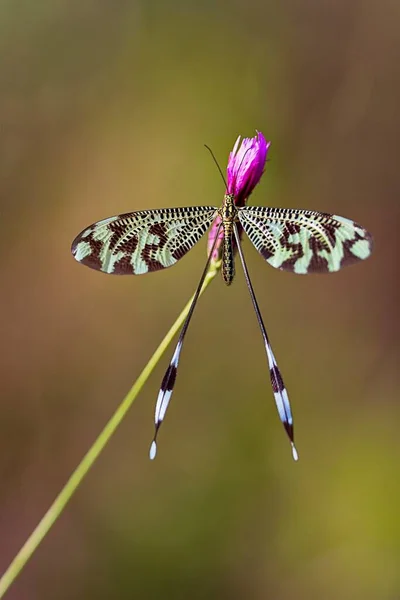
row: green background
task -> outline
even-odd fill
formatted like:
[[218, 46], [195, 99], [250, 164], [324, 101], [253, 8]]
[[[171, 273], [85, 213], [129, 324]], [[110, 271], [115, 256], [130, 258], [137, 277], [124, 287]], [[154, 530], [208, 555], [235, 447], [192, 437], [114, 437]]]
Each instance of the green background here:
[[89, 223], [118, 213], [147, 208], [221, 203], [224, 189], [220, 177], [203, 144], [210, 144], [223, 166], [238, 134], [251, 137], [258, 128], [272, 143], [267, 170], [250, 203], [321, 210], [356, 219], [373, 233], [376, 248], [370, 260], [334, 275], [301, 277], [273, 270], [245, 240], [244, 249], [261, 309], [291, 399], [300, 461], [295, 465], [274, 405], [263, 345], [241, 270], [230, 289], [217, 277], [200, 301], [187, 336], [174, 396], [160, 436], [157, 461], [148, 461], [155, 400], [172, 348], [158, 366], [127, 417], [62, 516], [8, 593], [10, 600], [147, 599], [396, 600], [400, 597], [399, 367], [398, 268], [400, 100], [400, 4], [392, 0], [372, 0], [211, 2], [95, 0], [3, 1], [0, 7], [0, 247], [1, 280], [0, 441], [0, 568], [3, 572], [132, 384], [196, 286], [206, 258], [206, 237], [175, 268], [144, 277], [111, 278], [78, 265], [68, 251], [73, 237]]

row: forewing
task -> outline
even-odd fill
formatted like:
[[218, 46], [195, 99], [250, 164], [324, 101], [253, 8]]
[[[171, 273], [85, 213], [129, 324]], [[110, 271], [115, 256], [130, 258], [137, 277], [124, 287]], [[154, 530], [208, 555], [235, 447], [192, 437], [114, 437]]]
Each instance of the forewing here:
[[76, 260], [91, 268], [113, 274], [141, 274], [166, 268], [173, 265], [188, 252], [208, 229], [216, 215], [217, 208], [206, 206], [197, 207], [157, 209], [128, 213], [109, 218], [95, 223], [80, 233], [72, 244], [71, 250]]
[[340, 216], [312, 211], [293, 209], [283, 209], [247, 206], [239, 209], [239, 220], [244, 230], [257, 250], [273, 267], [294, 272], [300, 274], [334, 272], [347, 265], [357, 261], [365, 259], [370, 255], [372, 248], [372, 239], [368, 231], [353, 221]]

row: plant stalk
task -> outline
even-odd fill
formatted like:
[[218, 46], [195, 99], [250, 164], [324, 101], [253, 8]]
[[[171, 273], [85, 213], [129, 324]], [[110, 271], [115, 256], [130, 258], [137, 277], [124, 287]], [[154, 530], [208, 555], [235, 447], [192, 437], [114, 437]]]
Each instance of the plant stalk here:
[[[28, 561], [62, 513], [76, 490], [116, 430], [175, 335], [181, 326], [188, 313], [192, 300], [191, 298], [178, 317], [131, 388], [82, 460], [78, 465], [52, 504], [12, 561], [0, 580], [0, 598], [2, 598]], [[216, 262], [212, 262], [205, 278], [200, 294], [204, 292], [218, 271], [220, 265]]]

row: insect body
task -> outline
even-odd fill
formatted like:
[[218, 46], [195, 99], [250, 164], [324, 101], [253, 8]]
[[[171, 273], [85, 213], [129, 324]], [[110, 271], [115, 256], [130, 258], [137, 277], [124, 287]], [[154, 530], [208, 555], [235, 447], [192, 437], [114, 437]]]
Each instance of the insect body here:
[[234, 204], [234, 196], [231, 194], [226, 194], [224, 197], [223, 207], [218, 211], [219, 216], [220, 216], [223, 229], [223, 240], [222, 263], [222, 275], [224, 282], [229, 286], [232, 282], [235, 274], [235, 270], [233, 246], [234, 224], [237, 220], [238, 210]]

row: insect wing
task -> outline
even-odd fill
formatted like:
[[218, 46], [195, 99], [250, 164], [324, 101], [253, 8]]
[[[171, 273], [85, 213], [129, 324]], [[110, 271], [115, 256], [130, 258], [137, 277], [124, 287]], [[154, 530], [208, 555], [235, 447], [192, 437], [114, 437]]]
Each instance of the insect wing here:
[[173, 265], [193, 247], [207, 230], [216, 216], [217, 208], [206, 206], [183, 208], [173, 208], [139, 211], [120, 215], [97, 222], [87, 228], [78, 235], [72, 244], [71, 251], [77, 261], [91, 268], [112, 274], [142, 274], [166, 268]]
[[294, 209], [280, 209], [265, 207], [246, 207], [239, 209], [239, 220], [244, 230], [257, 250], [269, 264], [276, 268], [301, 274], [314, 273], [334, 272], [345, 266], [357, 261], [365, 259], [370, 255], [372, 248], [372, 239], [368, 231], [353, 221], [339, 216], [313, 211]]

